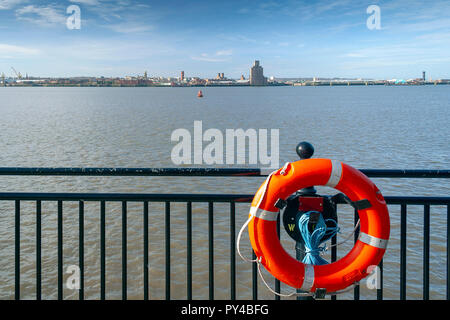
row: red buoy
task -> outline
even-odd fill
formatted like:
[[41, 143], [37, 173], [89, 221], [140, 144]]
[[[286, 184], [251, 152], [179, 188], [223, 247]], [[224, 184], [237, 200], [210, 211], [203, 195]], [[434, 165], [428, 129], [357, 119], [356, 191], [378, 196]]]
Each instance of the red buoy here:
[[203, 97], [203, 94], [201, 90], [199, 90], [197, 95], [199, 98]]

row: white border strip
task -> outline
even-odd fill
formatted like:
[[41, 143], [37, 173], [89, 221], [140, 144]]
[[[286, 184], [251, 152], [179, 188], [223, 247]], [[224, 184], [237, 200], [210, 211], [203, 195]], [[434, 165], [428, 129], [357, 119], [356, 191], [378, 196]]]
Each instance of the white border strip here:
[[304, 279], [301, 287], [300, 290], [308, 292], [312, 289], [314, 282], [314, 266], [309, 264], [304, 264], [305, 268], [304, 275]]
[[386, 249], [388, 244], [388, 240], [383, 239], [372, 236], [362, 232], [361, 231], [358, 240], [368, 245], [381, 249]]
[[279, 212], [274, 212], [268, 211], [255, 207], [252, 206], [250, 210], [250, 215], [251, 215], [260, 219], [268, 221], [277, 221], [277, 219]]
[[326, 186], [333, 187], [333, 188], [336, 187], [340, 180], [342, 175], [342, 164], [340, 161], [336, 160], [331, 160], [332, 164], [332, 171], [329, 179], [327, 183], [326, 182]]

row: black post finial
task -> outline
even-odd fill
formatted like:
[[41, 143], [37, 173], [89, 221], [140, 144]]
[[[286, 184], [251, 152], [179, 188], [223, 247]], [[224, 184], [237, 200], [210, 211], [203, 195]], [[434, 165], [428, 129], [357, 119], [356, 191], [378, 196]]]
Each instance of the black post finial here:
[[[314, 153], [314, 148], [311, 143], [305, 141], [301, 141], [296, 147], [296, 151], [301, 160], [303, 160], [311, 158]], [[298, 191], [299, 194], [304, 195], [315, 195], [317, 191], [316, 190], [313, 186], [311, 186], [302, 189]]]
[[296, 151], [298, 155], [302, 160], [311, 158], [314, 153], [314, 147], [309, 142], [303, 141], [304, 142], [300, 142], [296, 147]]

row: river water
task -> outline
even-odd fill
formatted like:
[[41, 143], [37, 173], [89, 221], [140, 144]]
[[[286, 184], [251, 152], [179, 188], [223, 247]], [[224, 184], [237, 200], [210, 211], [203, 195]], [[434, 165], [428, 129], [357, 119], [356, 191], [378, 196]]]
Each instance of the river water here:
[[[370, 87], [238, 87], [202, 88], [204, 99], [196, 98], [197, 88], [0, 88], [0, 167], [176, 167], [170, 155], [177, 142], [170, 141], [174, 130], [184, 128], [194, 135], [194, 121], [202, 121], [203, 132], [209, 129], [217, 129], [225, 135], [226, 129], [279, 129], [279, 165], [299, 159], [294, 150], [297, 143], [306, 139], [314, 145], [316, 157], [338, 159], [357, 168], [386, 169], [448, 169], [450, 165], [450, 86]], [[156, 193], [236, 193], [253, 194], [265, 178], [109, 177], [4, 177], [0, 179], [0, 192], [133, 192]], [[106, 203], [106, 290], [108, 299], [119, 299], [121, 295], [121, 203]], [[161, 299], [165, 297], [164, 205], [151, 202], [149, 224], [150, 251], [149, 255], [150, 299]], [[229, 204], [214, 204], [214, 271], [215, 299], [229, 299]], [[446, 207], [431, 206], [430, 298], [445, 299], [446, 259]], [[193, 299], [208, 299], [208, 279], [207, 204], [193, 203]], [[414, 300], [422, 298], [423, 206], [408, 206], [407, 297]], [[171, 207], [171, 223], [172, 299], [186, 299], [186, 204], [174, 203]], [[56, 299], [57, 277], [56, 203], [44, 202], [42, 212], [42, 294], [44, 299]], [[142, 204], [128, 203], [128, 298], [142, 299], [143, 261]], [[100, 284], [99, 267], [99, 203], [85, 203], [85, 294], [88, 299], [99, 299]], [[14, 202], [1, 202], [0, 207], [0, 299], [14, 298]], [[23, 201], [21, 208], [21, 297], [27, 299], [35, 298], [35, 203]], [[450, 184], [444, 179], [373, 179], [385, 196], [402, 195], [449, 196]], [[391, 237], [384, 261], [384, 298], [398, 300], [400, 284], [399, 206], [390, 206]], [[66, 202], [64, 206], [64, 270], [78, 263], [78, 203]], [[251, 299], [251, 266], [237, 258], [237, 299]], [[341, 205], [339, 216], [343, 237], [352, 231], [353, 211]], [[238, 204], [236, 212], [237, 229], [246, 221], [249, 204]], [[374, 299], [377, 292], [368, 289], [363, 280], [361, 287], [361, 299]], [[282, 239], [283, 246], [294, 256], [294, 243], [285, 235]], [[259, 298], [274, 298], [259, 280]], [[77, 291], [64, 288], [65, 299], [77, 299]], [[264, 166], [260, 163], [252, 164], [221, 164], [214, 167]], [[350, 251], [351, 243], [338, 248], [338, 258]], [[250, 255], [248, 236], [243, 237], [243, 252]], [[335, 194], [332, 188], [319, 188], [320, 193]], [[338, 298], [351, 299], [351, 293]], [[284, 293], [291, 289], [282, 285]]]

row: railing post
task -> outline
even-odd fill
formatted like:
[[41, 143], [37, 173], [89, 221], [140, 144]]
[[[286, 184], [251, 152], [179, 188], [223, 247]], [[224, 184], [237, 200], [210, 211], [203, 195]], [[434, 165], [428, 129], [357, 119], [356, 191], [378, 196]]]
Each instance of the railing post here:
[[236, 211], [235, 202], [230, 202], [230, 300], [236, 300], [236, 243], [235, 238], [235, 217]]
[[[335, 262], [337, 259], [337, 234], [335, 234], [331, 239], [331, 247], [332, 245], [331, 254], [331, 262]], [[337, 295], [332, 295], [331, 298], [331, 300], [337, 300]], [[336, 209], [337, 211], [337, 208]]]
[[[277, 218], [277, 226], [276, 224], [278, 238], [280, 241], [281, 237], [281, 222], [280, 213]], [[280, 293], [281, 291], [281, 284], [280, 280], [279, 280], [275, 278], [275, 291], [276, 293]], [[275, 300], [280, 300], [280, 296], [279, 295], [275, 295]]]
[[401, 204], [400, 231], [400, 300], [406, 300], [406, 258], [407, 246], [406, 239], [407, 217], [407, 208], [406, 204]]
[[16, 200], [15, 203], [15, 300], [20, 300], [20, 200]]
[[84, 300], [84, 203], [83, 201], [79, 201], [79, 259], [80, 279], [79, 300]]
[[170, 300], [171, 295], [170, 288], [170, 283], [171, 279], [170, 275], [171, 269], [170, 262], [171, 264], [170, 257], [170, 202], [166, 200], [165, 205], [165, 288], [166, 300]]
[[447, 244], [446, 248], [447, 252], [447, 261], [446, 280], [446, 299], [450, 301], [450, 205], [447, 205]]
[[[257, 282], [258, 278], [258, 274], [257, 265], [256, 263], [252, 263], [252, 300], [258, 300], [258, 284]], [[257, 257], [254, 251], [252, 249], [252, 260], [255, 260]]]
[[64, 289], [63, 282], [63, 201], [58, 199], [57, 227], [58, 233], [57, 255], [58, 257], [58, 300], [63, 300], [63, 287]]
[[123, 200], [122, 205], [122, 300], [127, 300], [127, 202]]
[[430, 246], [430, 206], [425, 204], [424, 209], [424, 231], [423, 238], [424, 236], [423, 259], [423, 300], [429, 300], [429, 262], [430, 254], [429, 256]]
[[37, 201], [36, 202], [36, 300], [41, 300], [41, 279], [42, 281], [41, 272], [41, 260], [42, 262], [41, 255], [41, 201], [39, 200]]
[[377, 300], [383, 300], [383, 258], [380, 262], [378, 267], [379, 267], [380, 276], [379, 281], [380, 279], [379, 288], [377, 288]]
[[105, 216], [106, 206], [104, 201], [101, 201], [100, 208], [100, 300], [106, 300], [106, 247], [105, 240], [106, 236], [105, 229]]
[[143, 230], [143, 240], [144, 242], [143, 247], [144, 253], [143, 270], [144, 276], [143, 274], [144, 286], [144, 300], [148, 300], [149, 298], [149, 265], [148, 252], [149, 248], [148, 229], [148, 201], [143, 202], [143, 225], [144, 223]]
[[[308, 159], [312, 157], [314, 153], [314, 148], [309, 142], [304, 141], [299, 143], [296, 147], [296, 151], [301, 160]], [[296, 254], [296, 259], [301, 262], [305, 256], [305, 245], [303, 239], [296, 242], [295, 246]], [[311, 195], [315, 195], [317, 192], [314, 186], [310, 186], [299, 191], [299, 194], [305, 196]], [[297, 296], [297, 300], [314, 300], [314, 297], [307, 297]], [[296, 292], [301, 292], [298, 288]]]
[[[354, 300], [360, 300], [360, 286], [358, 283], [354, 288]], [[354, 223], [355, 227], [357, 223], [359, 219], [359, 217], [358, 211], [356, 208], [354, 211]], [[359, 225], [358, 227], [354, 234], [354, 242], [356, 243], [357, 240], [359, 236], [359, 232], [360, 230]]]
[[208, 240], [209, 246], [208, 244], [209, 258], [209, 300], [214, 300], [214, 244], [214, 234], [213, 229], [214, 225], [213, 220], [213, 202], [209, 202], [208, 205]]
[[187, 202], [187, 222], [186, 220], [187, 228], [187, 259], [186, 263], [187, 267], [187, 276], [186, 274], [187, 280], [187, 299], [190, 300], [192, 299], [192, 202]]

